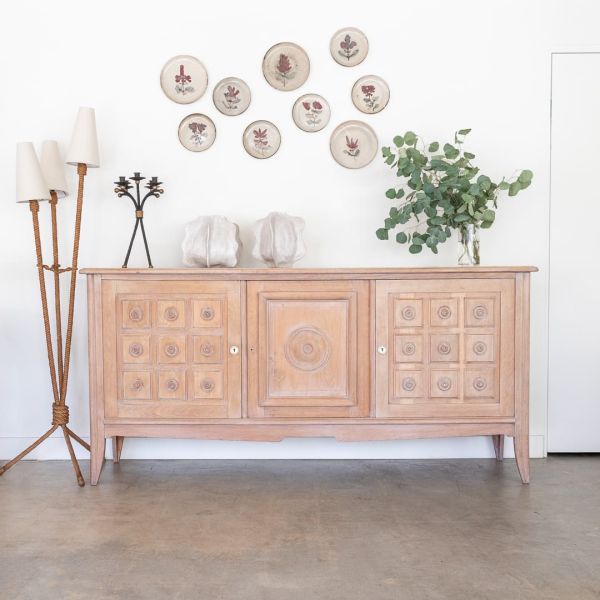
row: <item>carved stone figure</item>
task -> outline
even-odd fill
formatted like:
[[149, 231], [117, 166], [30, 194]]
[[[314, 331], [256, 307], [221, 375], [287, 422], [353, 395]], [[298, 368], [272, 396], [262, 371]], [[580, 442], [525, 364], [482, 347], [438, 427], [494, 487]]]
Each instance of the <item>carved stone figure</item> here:
[[235, 267], [239, 262], [242, 246], [239, 236], [239, 229], [237, 224], [231, 222], [223, 216], [202, 216], [185, 225], [185, 234], [182, 244], [184, 266], [192, 267]]
[[302, 218], [289, 215], [284, 213], [272, 212], [255, 223], [253, 230], [255, 237], [255, 244], [252, 253], [253, 257], [264, 262], [269, 266], [276, 267], [289, 267], [305, 255], [305, 248], [302, 237], [305, 223]]

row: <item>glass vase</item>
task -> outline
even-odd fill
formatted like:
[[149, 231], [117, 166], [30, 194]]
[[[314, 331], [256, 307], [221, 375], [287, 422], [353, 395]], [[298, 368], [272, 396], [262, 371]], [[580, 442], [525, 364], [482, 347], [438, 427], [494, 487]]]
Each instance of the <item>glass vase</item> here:
[[459, 229], [459, 255], [458, 262], [459, 266], [475, 266], [480, 264], [480, 253], [479, 230], [479, 226], [474, 224], [464, 224]]

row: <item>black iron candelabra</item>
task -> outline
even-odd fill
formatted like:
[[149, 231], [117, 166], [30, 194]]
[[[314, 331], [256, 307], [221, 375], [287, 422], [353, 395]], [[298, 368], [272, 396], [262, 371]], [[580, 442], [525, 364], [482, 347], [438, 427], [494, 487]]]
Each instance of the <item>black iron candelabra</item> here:
[[[122, 268], [127, 268], [129, 259], [138, 228], [141, 229], [144, 244], [148, 262], [148, 267], [153, 269], [143, 221], [144, 215], [144, 206], [148, 198], [153, 197], [158, 197], [165, 192], [161, 187], [163, 182], [159, 182], [157, 177], [152, 177], [144, 187], [149, 191], [142, 197], [140, 190], [140, 183], [147, 178], [141, 176], [139, 172], [134, 172], [134, 176], [128, 179], [121, 175], [118, 181], [114, 182], [117, 187], [113, 190], [119, 198], [125, 196], [130, 198], [135, 208], [135, 215], [136, 219], [131, 239]], [[135, 187], [134, 195], [129, 192]]]

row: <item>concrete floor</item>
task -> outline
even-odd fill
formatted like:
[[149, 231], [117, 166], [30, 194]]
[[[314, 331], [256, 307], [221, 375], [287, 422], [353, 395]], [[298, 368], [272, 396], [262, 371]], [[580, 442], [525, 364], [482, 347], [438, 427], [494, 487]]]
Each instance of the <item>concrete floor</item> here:
[[471, 460], [421, 461], [123, 461], [120, 465], [106, 464], [98, 487], [77, 488], [68, 462], [22, 462], [0, 479], [0, 595], [1, 599], [181, 599], [366, 600], [391, 599], [506, 599], [583, 600], [600, 598], [600, 457], [558, 457], [533, 461], [531, 486], [521, 485], [513, 461]]

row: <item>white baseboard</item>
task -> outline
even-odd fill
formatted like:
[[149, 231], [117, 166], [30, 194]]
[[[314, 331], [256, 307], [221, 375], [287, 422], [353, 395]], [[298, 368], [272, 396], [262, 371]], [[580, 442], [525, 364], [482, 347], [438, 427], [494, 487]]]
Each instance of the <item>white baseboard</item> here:
[[[281, 442], [240, 442], [158, 439], [127, 439], [123, 451], [123, 459], [343, 459], [424, 459], [487, 458], [494, 457], [490, 438], [478, 437], [474, 438], [452, 438], [416, 440], [362, 442], [337, 442], [329, 438], [307, 439], [287, 439]], [[52, 436], [27, 456], [31, 460], [65, 460], [69, 458], [63, 437]], [[33, 442], [35, 438], [21, 437], [1, 437], [0, 442], [0, 460], [9, 460]], [[545, 435], [530, 435], [530, 457], [542, 458], [546, 456]], [[505, 457], [510, 458], [514, 457], [512, 441], [507, 439], [505, 445]], [[88, 453], [74, 442], [77, 457], [83, 459], [88, 458]], [[107, 442], [107, 457], [111, 457], [111, 444]]]

